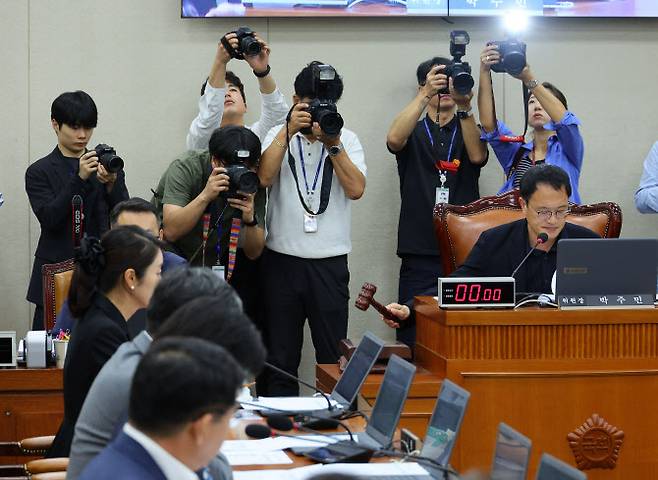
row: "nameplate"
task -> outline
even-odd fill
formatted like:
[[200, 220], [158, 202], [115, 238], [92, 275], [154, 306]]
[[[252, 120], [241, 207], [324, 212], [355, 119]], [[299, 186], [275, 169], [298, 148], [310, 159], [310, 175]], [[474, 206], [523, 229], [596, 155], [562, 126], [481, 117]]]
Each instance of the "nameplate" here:
[[558, 304], [562, 309], [591, 308], [654, 308], [655, 295], [643, 294], [637, 295], [629, 294], [619, 295], [615, 294], [597, 295], [566, 295], [562, 294], [557, 296]]

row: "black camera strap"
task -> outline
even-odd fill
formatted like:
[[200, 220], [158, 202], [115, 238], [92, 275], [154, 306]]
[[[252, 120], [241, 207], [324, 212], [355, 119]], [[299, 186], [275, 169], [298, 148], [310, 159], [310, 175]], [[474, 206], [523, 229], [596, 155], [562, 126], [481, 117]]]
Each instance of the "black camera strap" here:
[[[295, 182], [299, 199], [305, 211], [310, 215], [317, 216], [325, 212], [328, 206], [333, 178], [333, 166], [332, 162], [328, 160], [328, 156], [319, 160], [324, 162], [321, 188], [320, 193], [320, 204], [316, 213], [307, 205], [299, 186], [299, 180], [295, 164], [295, 160], [290, 147], [290, 140], [287, 144], [288, 163]], [[292, 108], [288, 115], [286, 123], [286, 138], [290, 139], [288, 127]], [[299, 160], [302, 162], [303, 158]]]

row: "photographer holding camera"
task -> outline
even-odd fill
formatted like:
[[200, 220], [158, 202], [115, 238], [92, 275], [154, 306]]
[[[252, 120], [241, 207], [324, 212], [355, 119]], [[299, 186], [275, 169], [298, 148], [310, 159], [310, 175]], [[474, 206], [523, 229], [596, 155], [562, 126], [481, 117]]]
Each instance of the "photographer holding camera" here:
[[[460, 62], [458, 54], [457, 61], [436, 57], [422, 63], [417, 67], [418, 94], [395, 118], [387, 136], [387, 149], [396, 156], [400, 185], [401, 204], [398, 231], [398, 255], [401, 259], [398, 299], [401, 305], [412, 301], [414, 295], [436, 288], [436, 280], [442, 273], [439, 250], [433, 228], [433, 210], [436, 203], [466, 204], [480, 198], [478, 182], [481, 168], [487, 161], [486, 144], [480, 140], [480, 132], [471, 112], [472, 80], [461, 85], [463, 94], [455, 90], [455, 78], [446, 76], [446, 69]], [[413, 318], [399, 324], [396, 333], [397, 339], [411, 346], [415, 344], [415, 325]], [[451, 45], [451, 54], [456, 47]]]
[[[366, 169], [363, 149], [356, 134], [345, 128], [336, 107], [343, 90], [342, 79], [333, 67], [314, 60], [297, 75], [294, 85], [293, 107], [286, 123], [271, 130], [263, 143], [264, 151], [258, 172], [262, 186], [269, 187], [266, 248], [263, 258], [263, 296], [268, 334], [267, 345], [271, 363], [296, 376], [299, 365], [304, 333], [304, 323], [308, 318], [317, 363], [335, 363], [339, 357], [339, 341], [347, 335], [349, 289], [349, 273], [346, 256], [351, 249], [351, 201], [359, 199], [364, 194]], [[298, 395], [298, 385], [279, 374], [271, 374], [268, 380], [268, 395]]]
[[[79, 238], [85, 233], [91, 236], [99, 237], [109, 229], [109, 212], [115, 205], [129, 197], [125, 182], [123, 163], [112, 147], [102, 144], [89, 152], [86, 148], [97, 124], [97, 108], [92, 98], [84, 91], [65, 92], [54, 100], [51, 107], [51, 125], [57, 137], [57, 145], [51, 153], [29, 166], [25, 176], [25, 187], [31, 207], [40, 225], [41, 230], [26, 299], [36, 305], [32, 329], [44, 329], [42, 280], [41, 265], [60, 262], [72, 258], [74, 254], [73, 211], [79, 207], [85, 231], [79, 232]], [[74, 196], [79, 202], [78, 206], [73, 205]]]
[[[517, 40], [492, 42], [486, 46], [481, 55], [478, 107], [483, 131], [482, 136], [492, 147], [504, 171], [506, 180], [499, 193], [503, 193], [519, 187], [520, 181], [524, 173], [534, 165], [545, 163], [561, 167], [569, 175], [572, 193], [568, 200], [574, 203], [581, 203], [578, 188], [579, 179], [584, 153], [584, 144], [579, 129], [580, 122], [576, 116], [568, 110], [567, 101], [563, 93], [553, 85], [547, 82], [540, 83], [534, 76], [526, 62], [525, 45]], [[505, 72], [522, 81], [525, 88], [524, 101], [527, 117], [527, 126], [532, 127], [532, 141], [525, 143], [524, 136], [515, 136], [503, 122], [497, 119], [496, 115], [491, 74], [492, 70], [499, 72]]]
[[261, 142], [270, 129], [284, 121], [289, 108], [270, 73], [269, 57], [271, 48], [256, 34], [246, 27], [242, 27], [237, 30], [226, 34], [218, 44], [216, 53], [209, 77], [203, 84], [199, 101], [199, 113], [190, 126], [186, 142], [187, 148], [191, 150], [206, 150], [211, 135], [217, 127], [231, 125], [244, 126], [244, 118], [247, 111], [247, 106], [243, 83], [238, 76], [226, 69], [228, 63], [232, 58], [246, 60], [258, 80], [261, 94], [261, 118], [248, 128], [254, 132]]

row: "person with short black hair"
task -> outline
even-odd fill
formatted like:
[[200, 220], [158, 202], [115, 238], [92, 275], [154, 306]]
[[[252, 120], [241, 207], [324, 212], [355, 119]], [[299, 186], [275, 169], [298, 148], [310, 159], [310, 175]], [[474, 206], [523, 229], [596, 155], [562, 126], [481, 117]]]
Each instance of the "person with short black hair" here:
[[81, 196], [84, 219], [84, 233], [90, 236], [100, 237], [109, 228], [108, 211], [120, 201], [129, 198], [123, 169], [116, 173], [109, 173], [99, 161], [95, 150], [87, 151], [87, 146], [97, 125], [97, 107], [92, 98], [82, 90], [60, 94], [53, 102], [51, 108], [51, 125], [57, 137], [57, 145], [51, 153], [30, 165], [25, 173], [25, 187], [31, 207], [39, 223], [41, 229], [26, 299], [36, 306], [31, 329], [38, 330], [44, 328], [43, 292], [41, 266], [67, 260], [73, 257], [74, 242], [72, 231], [72, 198], [77, 195]]
[[[90, 390], [77, 422], [66, 477], [75, 480], [90, 460], [108, 444], [127, 417], [130, 382], [138, 363], [151, 344], [153, 338], [159, 339], [174, 335], [204, 338], [227, 349], [249, 375], [256, 375], [262, 368], [265, 357], [265, 351], [259, 332], [242, 310], [242, 303], [233, 288], [208, 269], [192, 267], [183, 267], [166, 274], [156, 289], [147, 310], [147, 330], [142, 332], [133, 340], [122, 345], [99, 373]], [[231, 480], [231, 467], [222, 455], [208, 465], [215, 480]]]
[[155, 479], [198, 480], [197, 471], [205, 467], [216, 454], [230, 431], [229, 423], [236, 408], [236, 394], [244, 378], [244, 372], [230, 354], [222, 347], [200, 338], [171, 337], [156, 341], [141, 359], [132, 380], [129, 407], [129, 420], [114, 441], [99, 455], [88, 464], [79, 478], [99, 480], [108, 479]]
[[[247, 103], [243, 84], [240, 78], [226, 68], [232, 57], [222, 41], [217, 44], [217, 49], [209, 76], [203, 84], [199, 101], [199, 115], [191, 122], [186, 142], [188, 150], [206, 150], [212, 133], [217, 128], [230, 125], [245, 126], [245, 115], [247, 111]], [[259, 83], [261, 98], [261, 116], [258, 121], [248, 127], [262, 142], [269, 130], [284, 121], [289, 108], [282, 94], [278, 89], [270, 71], [269, 58], [272, 49], [255, 33], [254, 38], [261, 44], [260, 54], [253, 56], [245, 56], [244, 59], [252, 69]], [[232, 49], [238, 48], [238, 40], [235, 32], [229, 32], [223, 37]]]
[[[464, 205], [480, 198], [479, 179], [481, 168], [486, 164], [488, 156], [486, 144], [480, 140], [480, 132], [471, 110], [472, 91], [466, 94], [457, 94], [445, 72], [446, 67], [452, 64], [451, 59], [435, 57], [421, 63], [417, 68], [416, 75], [418, 84], [416, 97], [395, 117], [387, 135], [387, 149], [395, 155], [400, 183], [401, 208], [399, 217], [397, 254], [401, 259], [398, 295], [399, 303], [406, 303], [413, 298], [414, 293], [436, 286], [436, 280], [442, 273], [439, 247], [434, 233], [433, 210], [437, 203]], [[396, 339], [413, 347], [415, 341], [415, 323], [412, 319], [396, 329]]]
[[[551, 283], [556, 267], [558, 240], [566, 238], [599, 238], [598, 234], [584, 227], [567, 222], [570, 208], [569, 198], [572, 192], [570, 179], [565, 171], [555, 165], [543, 164], [529, 168], [520, 181], [520, 202], [525, 218], [486, 230], [480, 236], [464, 263], [452, 273], [450, 277], [509, 277], [532, 248], [536, 248], [515, 275], [517, 293], [552, 293]], [[411, 314], [411, 305], [390, 304], [388, 309], [401, 320], [406, 320]], [[538, 244], [537, 240], [540, 233], [544, 233], [548, 236], [545, 242]], [[419, 291], [415, 295], [431, 295], [432, 293]], [[396, 322], [384, 320], [395, 328]]]
[[76, 263], [69, 292], [69, 309], [78, 319], [72, 332], [64, 366], [64, 419], [48, 453], [48, 457], [68, 457], [75, 425], [88, 392], [97, 374], [121, 344], [129, 340], [127, 322], [138, 309], [146, 307], [160, 278], [163, 259], [159, 240], [137, 226], [123, 226], [109, 231], [99, 240], [89, 236], [82, 240], [81, 246], [76, 252]]
[[[262, 186], [269, 187], [266, 249], [263, 259], [263, 295], [270, 362], [296, 376], [301, 356], [304, 323], [308, 318], [318, 363], [334, 363], [339, 357], [338, 343], [347, 335], [349, 284], [347, 255], [351, 248], [351, 202], [360, 198], [365, 191], [366, 171], [363, 149], [356, 134], [345, 128], [325, 132], [307, 109], [313, 101], [321, 99], [335, 104], [342, 93], [344, 82], [333, 67], [314, 60], [302, 70], [295, 79], [294, 103], [289, 122], [272, 129], [263, 144], [263, 154], [258, 172]], [[267, 395], [297, 395], [300, 386], [279, 374], [272, 374], [268, 382]], [[321, 70], [326, 79], [320, 82]]]
[[503, 193], [518, 187], [525, 172], [533, 166], [545, 163], [557, 166], [564, 170], [569, 177], [571, 186], [570, 201], [577, 204], [581, 202], [578, 186], [584, 155], [584, 143], [579, 129], [580, 121], [568, 108], [567, 101], [563, 93], [550, 82], [538, 82], [527, 63], [520, 75], [512, 77], [521, 80], [526, 90], [528, 100], [526, 106], [528, 118], [528, 126], [532, 127], [532, 140], [526, 143], [523, 137], [515, 138], [513, 133], [496, 115], [491, 74], [491, 67], [501, 62], [501, 56], [497, 45], [487, 44], [481, 55], [478, 100], [478, 107], [482, 129], [482, 139], [487, 141], [492, 147], [504, 171], [506, 180], [499, 193]]

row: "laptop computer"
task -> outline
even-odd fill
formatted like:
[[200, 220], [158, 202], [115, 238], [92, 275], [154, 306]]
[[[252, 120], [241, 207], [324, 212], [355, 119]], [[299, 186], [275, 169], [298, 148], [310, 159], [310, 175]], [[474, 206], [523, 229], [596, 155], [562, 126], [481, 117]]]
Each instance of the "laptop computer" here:
[[541, 458], [537, 474], [536, 480], [586, 480], [587, 476], [585, 473], [548, 454], [544, 453]]
[[495, 449], [490, 476], [490, 480], [524, 480], [526, 479], [531, 447], [531, 441], [526, 437], [504, 423], [501, 422], [498, 427], [496, 444]]
[[416, 370], [415, 366], [396, 355], [391, 355], [372, 412], [365, 431], [358, 433], [358, 443], [374, 449], [386, 448], [390, 445], [396, 428]]
[[578, 307], [601, 308], [654, 308], [656, 285], [656, 269], [658, 253], [658, 239], [563, 239], [558, 242], [556, 284], [556, 295], [558, 303], [562, 308]]
[[[471, 393], [447, 379], [444, 378], [426, 434], [420, 456], [431, 458], [443, 466], [447, 466], [455, 444], [457, 436], [460, 430]], [[431, 464], [422, 465], [432, 474], [438, 478], [443, 478], [443, 473], [434, 470]]]

